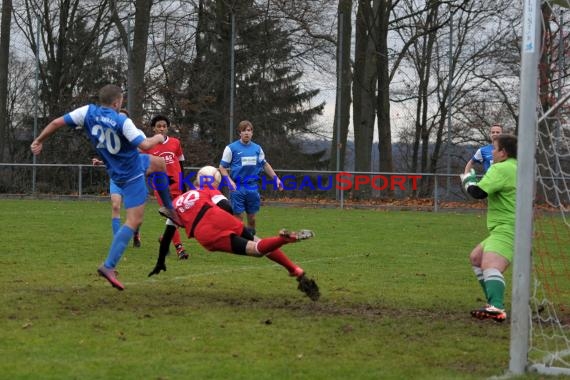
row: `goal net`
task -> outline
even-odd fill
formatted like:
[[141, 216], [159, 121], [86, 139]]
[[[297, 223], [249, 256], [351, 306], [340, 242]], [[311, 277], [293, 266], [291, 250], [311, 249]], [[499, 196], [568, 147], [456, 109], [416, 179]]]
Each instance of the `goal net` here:
[[[537, 95], [538, 109], [535, 144], [536, 148], [535, 161], [536, 172], [533, 211], [531, 254], [531, 268], [529, 302], [529, 329], [527, 371], [557, 375], [570, 373], [570, 97], [570, 0], [543, 0], [538, 11], [538, 20], [540, 24], [538, 64], [538, 91]], [[527, 0], [525, 6], [533, 1]]]

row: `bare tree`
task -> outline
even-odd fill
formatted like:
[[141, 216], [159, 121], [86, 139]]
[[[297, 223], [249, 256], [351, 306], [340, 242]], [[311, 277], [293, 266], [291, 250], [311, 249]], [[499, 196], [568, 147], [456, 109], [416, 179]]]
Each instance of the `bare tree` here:
[[[376, 62], [378, 58], [376, 54], [372, 31], [375, 27], [374, 15], [378, 12], [372, 9], [369, 1], [359, 0], [356, 18], [356, 28], [353, 93], [354, 98], [353, 113], [353, 120], [355, 144], [355, 171], [368, 171], [371, 166], [371, 152], [373, 140], [376, 109], [377, 72], [378, 68]], [[378, 6], [378, 1], [373, 5]]]
[[[60, 2], [58, 8], [53, 8], [50, 0], [24, 0], [22, 6], [14, 8], [14, 18], [35, 56], [43, 57], [40, 67], [41, 98], [46, 104], [48, 115], [55, 116], [89, 99], [92, 94], [94, 88], [86, 88], [81, 84], [85, 77], [91, 74], [100, 72], [102, 65], [99, 59], [102, 46], [108, 43], [104, 38], [110, 22], [108, 18], [107, 1], [91, 1], [69, 0]], [[39, 47], [36, 43], [36, 27], [38, 18], [41, 22], [41, 37]]]
[[[516, 63], [507, 70], [502, 62], [517, 53], [508, 53], [507, 47], [516, 45], [510, 35], [511, 22], [507, 22], [508, 1], [489, 1], [443, 5], [434, 1], [426, 12], [418, 13], [413, 1], [405, 1], [403, 11], [412, 17], [396, 29], [402, 43], [412, 41], [408, 54], [404, 56], [400, 71], [408, 77], [402, 84], [394, 85], [392, 100], [399, 103], [398, 107], [414, 108], [413, 125], [409, 125], [411, 137], [404, 139], [411, 144], [408, 171], [436, 172], [440, 169], [439, 161], [444, 152], [452, 154], [454, 146], [446, 146], [445, 136], [454, 144], [465, 142], [485, 141], [486, 131], [493, 122], [500, 121], [505, 109], [512, 109], [516, 96], [511, 88], [517, 81]], [[450, 46], [450, 23], [453, 19], [453, 40]], [[450, 111], [454, 126], [448, 125], [447, 120]]]
[[340, 76], [340, 81], [336, 82], [341, 85], [336, 94], [340, 94], [340, 100], [337, 95], [333, 128], [333, 137], [331, 149], [331, 158], [329, 166], [329, 170], [337, 170], [337, 161], [339, 164], [339, 169], [343, 171], [346, 152], [347, 139], [350, 120], [352, 74], [350, 57], [352, 34], [352, 0], [340, 0], [338, 7], [339, 30], [338, 31], [337, 54], [339, 66], [337, 66], [337, 76]]
[[0, 161], [4, 161], [5, 155], [5, 148], [6, 144], [9, 144], [8, 135], [9, 123], [7, 103], [8, 99], [8, 76], [10, 49], [10, 33], [11, 29], [12, 1], [10, 0], [2, 0], [2, 16], [0, 22]]
[[123, 41], [123, 44], [129, 53], [128, 58], [128, 76], [127, 83], [128, 99], [127, 99], [130, 116], [136, 125], [142, 125], [143, 117], [143, 107], [145, 99], [145, 72], [151, 14], [152, 0], [135, 0], [135, 15], [132, 49], [130, 46], [129, 35], [122, 24], [122, 20], [119, 15], [119, 11], [116, 0], [110, 0], [110, 6], [112, 18]]

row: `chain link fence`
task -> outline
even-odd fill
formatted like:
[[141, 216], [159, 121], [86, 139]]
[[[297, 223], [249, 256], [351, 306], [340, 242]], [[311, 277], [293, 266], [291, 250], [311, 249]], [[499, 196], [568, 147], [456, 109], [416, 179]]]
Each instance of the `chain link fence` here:
[[[342, 172], [294, 170], [282, 170], [276, 170], [283, 183], [285, 189], [279, 192], [273, 179], [264, 177], [257, 185], [264, 204], [290, 205], [308, 207], [363, 208], [416, 209], [430, 211], [437, 211], [444, 209], [480, 208], [482, 202], [469, 199], [462, 193], [457, 175], [422, 173]], [[104, 168], [90, 165], [78, 164], [20, 164], [0, 163], [0, 197], [90, 199], [99, 197], [104, 198], [109, 195], [109, 179]], [[199, 167], [185, 167], [184, 183], [191, 184]], [[230, 189], [222, 184], [222, 190], [227, 196]]]

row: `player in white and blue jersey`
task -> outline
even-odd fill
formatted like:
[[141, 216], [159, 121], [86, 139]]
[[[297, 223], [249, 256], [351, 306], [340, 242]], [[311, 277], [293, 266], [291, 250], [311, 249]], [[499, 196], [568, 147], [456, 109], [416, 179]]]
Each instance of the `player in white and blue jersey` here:
[[[110, 178], [109, 191], [111, 202], [111, 226], [113, 235], [116, 234], [121, 226], [121, 209], [123, 201], [123, 192], [121, 188], [115, 184], [113, 180]], [[133, 241], [133, 247], [140, 248], [141, 244], [140, 227], [134, 232]], [[103, 166], [104, 162], [94, 156], [91, 163], [95, 166]], [[118, 112], [128, 117], [130, 116], [127, 110], [122, 108]], [[143, 170], [146, 174], [148, 168], [144, 166]]]
[[221, 173], [228, 181], [223, 181], [221, 186], [228, 184], [230, 188], [230, 199], [234, 214], [242, 220], [244, 212], [247, 216], [247, 222], [246, 226], [255, 234], [256, 222], [255, 217], [260, 208], [260, 201], [259, 184], [261, 171], [264, 171], [273, 181], [275, 188], [283, 191], [283, 185], [270, 164], [266, 161], [264, 152], [261, 146], [252, 141], [253, 131], [253, 126], [250, 121], [244, 120], [239, 123], [237, 128], [240, 138], [227, 146], [224, 150], [220, 164], [219, 169]]
[[483, 167], [483, 174], [486, 173], [489, 168], [493, 162], [493, 143], [496, 137], [502, 134], [503, 129], [501, 125], [497, 124], [492, 124], [490, 131], [491, 144], [486, 145], [478, 149], [472, 157], [467, 163], [465, 167], [464, 172], [466, 174], [472, 170], [475, 163], [481, 164]]
[[[114, 85], [105, 85], [99, 92], [100, 105], [91, 104], [74, 110], [50, 122], [32, 143], [31, 148], [33, 154], [38, 155], [42, 151], [43, 141], [64, 126], [77, 127], [83, 127], [90, 141], [105, 164], [107, 172], [116, 185], [121, 188], [126, 211], [126, 221], [114, 236], [106, 260], [98, 269], [98, 273], [109, 281], [111, 285], [119, 290], [123, 290], [124, 286], [117, 280], [115, 269], [136, 229], [142, 223], [147, 195], [144, 167], [149, 168], [146, 174], [166, 172], [165, 161], [158, 157], [139, 154], [138, 149], [146, 150], [164, 141], [164, 137], [160, 133], [148, 139], [142, 131], [137, 128], [129, 118], [118, 113], [123, 101], [122, 89]], [[175, 223], [181, 223], [173, 209], [167, 182], [166, 186], [156, 185], [161, 188], [160, 195], [167, 210], [160, 210], [161, 214], [171, 217]]]

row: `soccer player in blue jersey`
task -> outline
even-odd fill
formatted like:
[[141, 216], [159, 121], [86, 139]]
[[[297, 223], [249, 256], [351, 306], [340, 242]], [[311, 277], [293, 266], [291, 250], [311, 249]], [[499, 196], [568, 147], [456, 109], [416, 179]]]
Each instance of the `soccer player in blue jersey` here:
[[[111, 219], [111, 223], [113, 235], [117, 233], [121, 225], [121, 207], [123, 200], [123, 193], [120, 187], [116, 186], [112, 179], [110, 182], [109, 192], [111, 200], [112, 208]], [[133, 240], [133, 246], [137, 248], [141, 246], [140, 230], [140, 226], [134, 233]], [[104, 166], [104, 162], [95, 157], [96, 158], [92, 158], [92, 164], [95, 166]], [[119, 110], [119, 113], [124, 115], [128, 117], [130, 116], [126, 109], [123, 108]], [[144, 168], [145, 173], [147, 168]]]
[[245, 213], [247, 217], [247, 226], [255, 236], [256, 222], [256, 214], [260, 208], [260, 201], [259, 184], [261, 171], [264, 171], [273, 181], [275, 187], [281, 191], [283, 190], [283, 184], [269, 163], [265, 160], [265, 155], [261, 146], [252, 141], [253, 133], [253, 126], [250, 121], [244, 120], [239, 123], [237, 128], [240, 138], [232, 143], [225, 147], [220, 164], [219, 169], [222, 175], [228, 179], [230, 190], [230, 199], [234, 214], [243, 220], [243, 214]]
[[[239, 123], [237, 128], [240, 138], [232, 143], [225, 147], [219, 167], [219, 171], [229, 183], [231, 207], [238, 219], [242, 220], [245, 212], [247, 219], [246, 227], [252, 235], [256, 235], [256, 214], [260, 208], [260, 198], [259, 187], [260, 175], [263, 170], [271, 178], [276, 189], [283, 190], [283, 184], [269, 163], [265, 160], [265, 155], [261, 146], [252, 141], [253, 133], [253, 125], [249, 120], [244, 120]], [[286, 268], [290, 275], [299, 279], [304, 275], [303, 269], [295, 264], [281, 251], [275, 251], [266, 257]]]
[[[163, 158], [139, 154], [138, 149], [145, 150], [164, 141], [164, 135], [158, 134], [148, 139], [144, 133], [135, 126], [131, 119], [118, 113], [123, 101], [123, 95], [120, 87], [113, 85], [106, 85], [99, 90], [99, 105], [90, 104], [76, 109], [50, 122], [31, 144], [31, 152], [36, 155], [41, 153], [44, 141], [59, 129], [65, 126], [76, 127], [83, 127], [90, 141], [105, 164], [109, 176], [122, 191], [126, 212], [126, 221], [114, 236], [106, 259], [97, 271], [116, 289], [123, 290], [124, 286], [117, 280], [115, 269], [136, 229], [142, 223], [147, 195], [147, 191], [144, 168], [148, 168], [146, 174], [167, 171]], [[168, 185], [154, 183], [160, 190], [160, 194], [165, 206], [160, 213], [170, 218], [177, 224], [182, 224], [173, 208]], [[156, 175], [157, 180], [161, 177]]]
[[465, 174], [469, 173], [473, 169], [473, 165], [477, 163], [483, 165], [483, 174], [486, 173], [489, 168], [493, 162], [493, 143], [496, 137], [503, 133], [502, 125], [497, 124], [492, 124], [490, 131], [491, 144], [486, 145], [478, 149], [472, 157], [467, 163], [464, 169]]

